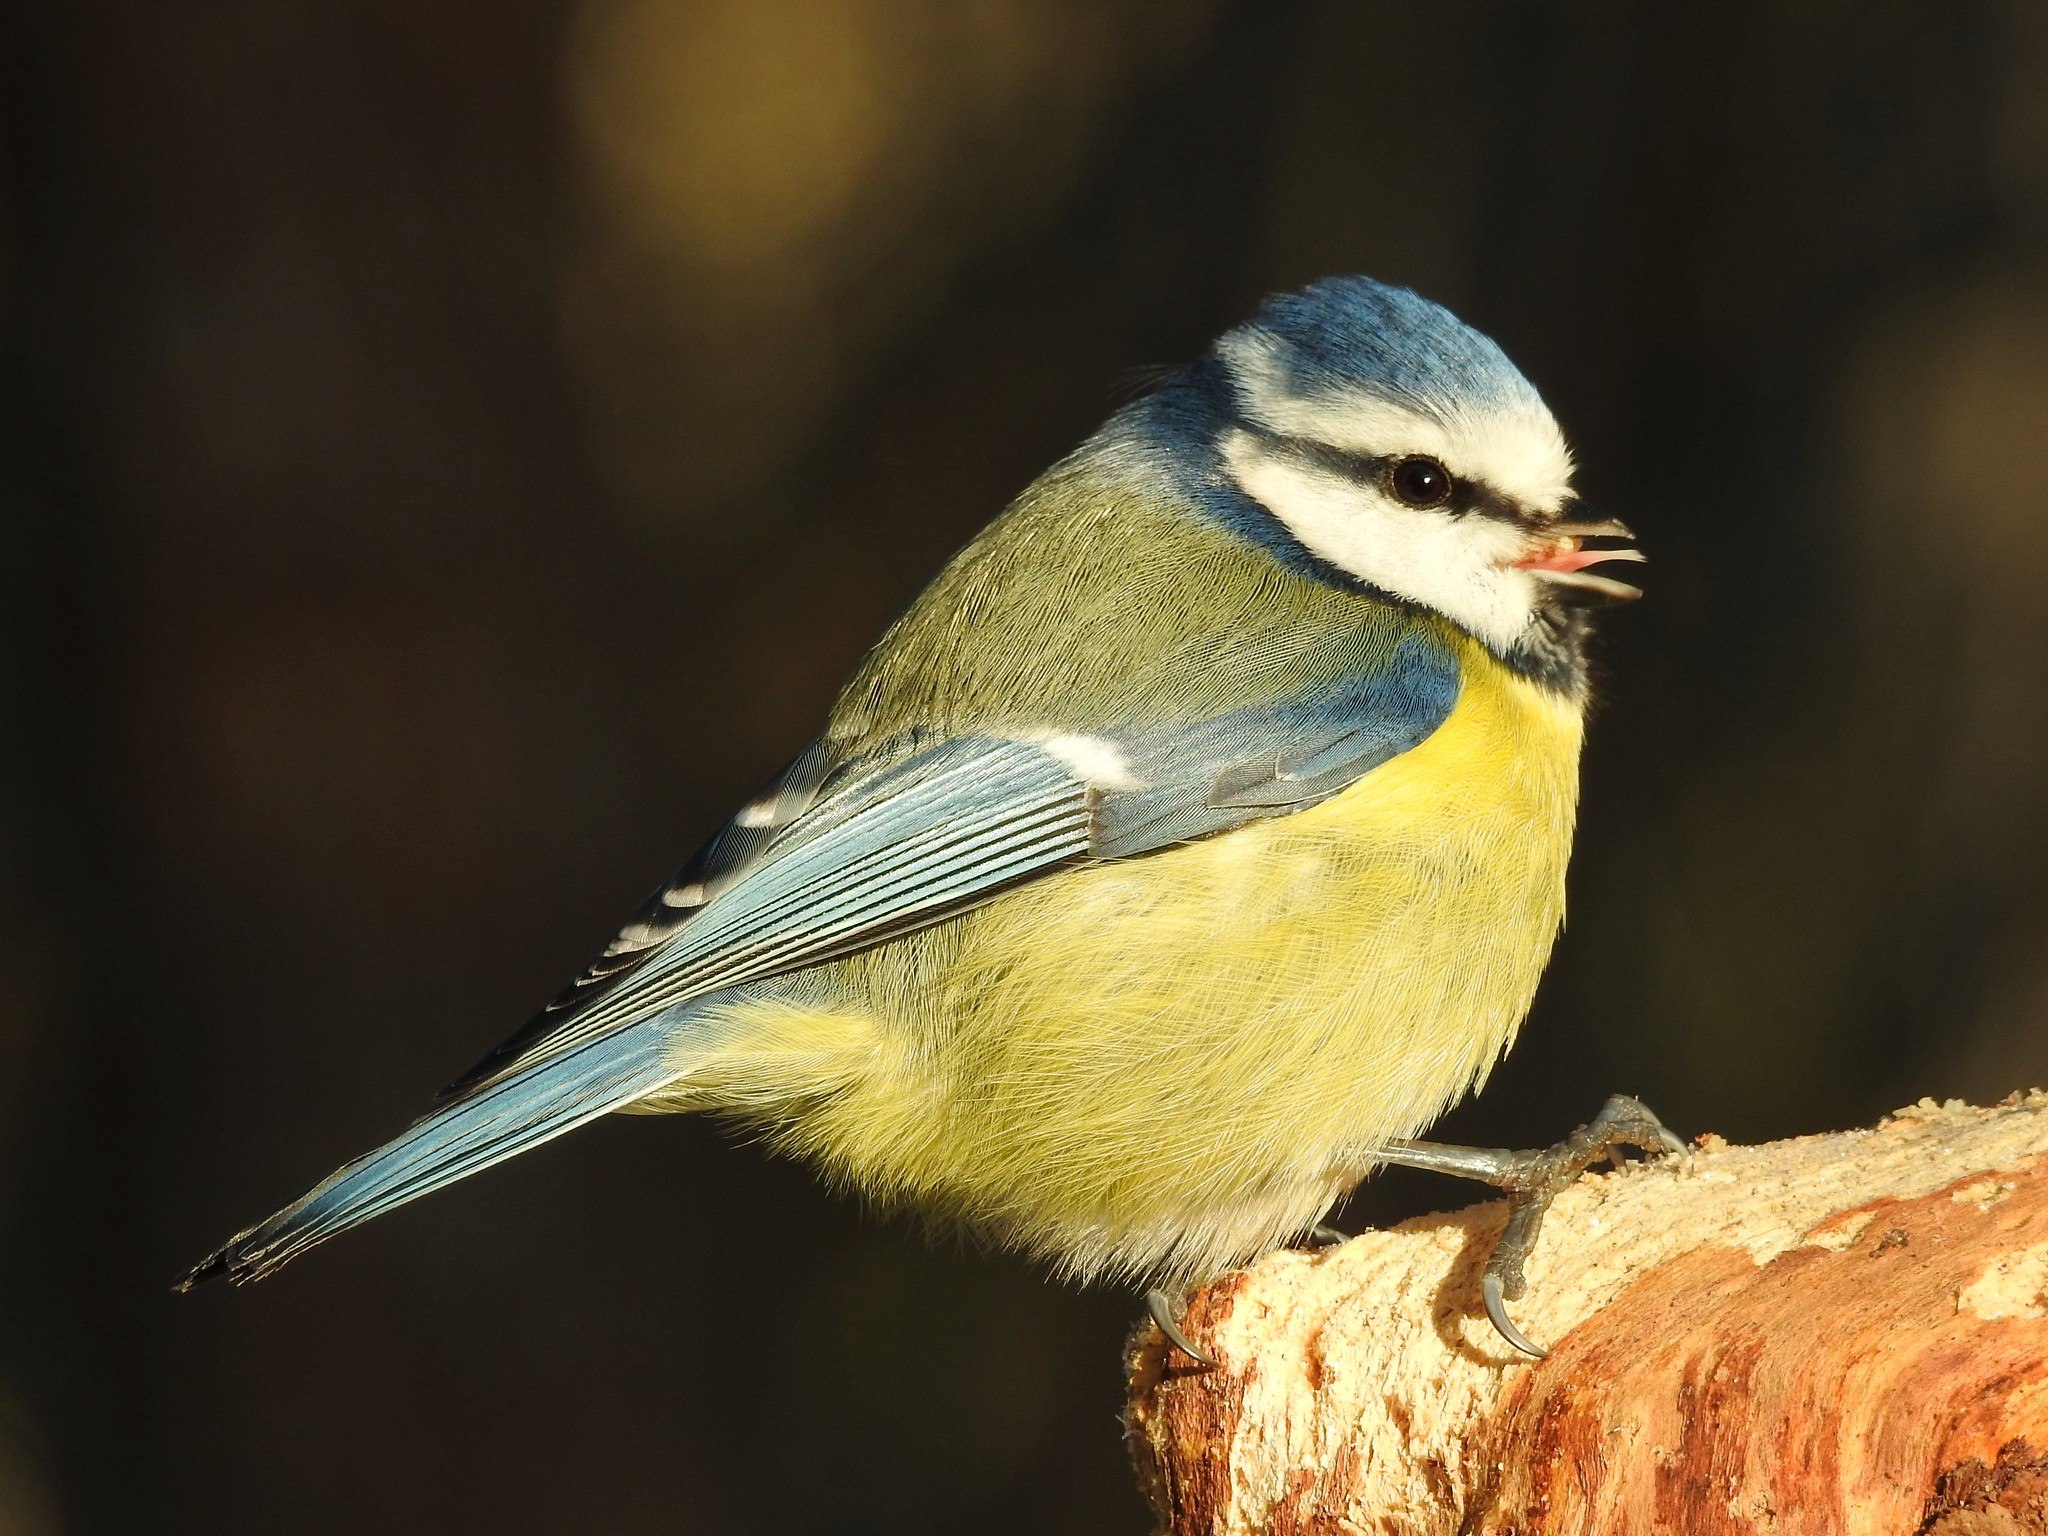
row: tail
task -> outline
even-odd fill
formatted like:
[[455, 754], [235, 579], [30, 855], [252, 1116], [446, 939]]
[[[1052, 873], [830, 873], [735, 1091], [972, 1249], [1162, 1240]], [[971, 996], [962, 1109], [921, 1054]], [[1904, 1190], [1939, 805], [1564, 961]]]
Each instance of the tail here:
[[670, 1054], [675, 1022], [659, 1016], [594, 1040], [567, 1055], [545, 1060], [431, 1114], [389, 1144], [343, 1167], [294, 1203], [236, 1237], [177, 1282], [179, 1292], [220, 1276], [237, 1283], [263, 1278], [305, 1250], [396, 1207], [517, 1154], [642, 1097], [680, 1076]]

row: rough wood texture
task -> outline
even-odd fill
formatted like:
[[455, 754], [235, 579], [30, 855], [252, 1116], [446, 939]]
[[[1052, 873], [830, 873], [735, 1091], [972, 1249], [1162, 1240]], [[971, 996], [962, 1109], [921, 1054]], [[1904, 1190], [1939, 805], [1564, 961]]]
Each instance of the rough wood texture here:
[[2048, 1094], [2037, 1092], [1986, 1110], [1924, 1101], [1874, 1129], [1743, 1148], [1707, 1136], [1689, 1158], [1586, 1177], [1552, 1208], [1516, 1317], [1552, 1354], [1534, 1365], [1506, 1350], [1478, 1311], [1477, 1264], [1503, 1216], [1498, 1203], [1410, 1222], [1321, 1253], [1278, 1253], [1192, 1297], [1186, 1328], [1221, 1360], [1213, 1371], [1189, 1363], [1149, 1329], [1133, 1347], [1129, 1424], [1139, 1472], [1167, 1532], [1193, 1533], [1518, 1533], [1990, 1536], [2048, 1533]]

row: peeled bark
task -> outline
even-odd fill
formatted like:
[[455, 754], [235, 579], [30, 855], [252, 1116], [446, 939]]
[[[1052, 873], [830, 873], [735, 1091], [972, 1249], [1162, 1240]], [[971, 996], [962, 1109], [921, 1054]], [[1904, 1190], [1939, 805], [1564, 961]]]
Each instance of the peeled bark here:
[[2048, 1533], [2048, 1094], [2038, 1092], [1986, 1109], [1924, 1101], [1872, 1129], [1744, 1148], [1707, 1136], [1688, 1157], [1585, 1176], [1552, 1207], [1514, 1315], [1552, 1354], [1538, 1364], [1507, 1349], [1478, 1310], [1478, 1267], [1505, 1211], [1497, 1202], [1368, 1234], [1321, 1253], [1279, 1252], [1191, 1297], [1185, 1328], [1221, 1362], [1213, 1369], [1190, 1362], [1148, 1329], [1132, 1352], [1129, 1427], [1140, 1476], [1165, 1530], [1179, 1536], [1303, 1536], [1307, 1533], [1625, 1533], [1984, 1536]]

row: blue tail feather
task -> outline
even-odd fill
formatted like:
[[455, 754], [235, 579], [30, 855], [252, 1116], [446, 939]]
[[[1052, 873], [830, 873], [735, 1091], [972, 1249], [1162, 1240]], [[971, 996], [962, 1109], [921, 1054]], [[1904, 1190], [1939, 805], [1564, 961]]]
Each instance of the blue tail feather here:
[[297, 1201], [233, 1239], [178, 1281], [179, 1291], [220, 1276], [237, 1283], [260, 1278], [311, 1247], [409, 1201], [519, 1153], [646, 1095], [678, 1075], [670, 1055], [674, 1021], [658, 1017], [598, 1038], [578, 1050], [542, 1062], [433, 1113], [384, 1146], [344, 1166]]

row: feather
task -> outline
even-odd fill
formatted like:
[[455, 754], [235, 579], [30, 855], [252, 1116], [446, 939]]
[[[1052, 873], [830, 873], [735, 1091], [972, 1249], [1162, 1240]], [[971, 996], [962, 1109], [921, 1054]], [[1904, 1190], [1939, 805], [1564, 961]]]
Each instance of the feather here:
[[[1038, 481], [943, 571], [875, 647], [840, 697], [824, 735], [648, 901], [556, 1001], [457, 1082], [435, 1113], [218, 1252], [187, 1279], [256, 1277], [333, 1234], [610, 1111], [640, 1105], [743, 1113], [862, 1189], [977, 1223], [1076, 1272], [1199, 1271], [1311, 1221], [1371, 1159], [1372, 1138], [1412, 1131], [1482, 1073], [1519, 1022], [1557, 924], [1575, 784], [1580, 693], [1510, 676], [1447, 617], [1388, 597], [1311, 550], [1233, 478], [1217, 444], [1238, 400], [1221, 350], [1133, 405]], [[1465, 351], [1437, 371], [1463, 388], [1500, 384], [1490, 356]]]
[[667, 1031], [651, 1021], [635, 1031], [598, 1040], [434, 1112], [387, 1145], [348, 1164], [285, 1209], [235, 1237], [180, 1279], [180, 1291], [216, 1277], [239, 1282], [261, 1278], [303, 1251], [391, 1209], [551, 1139], [662, 1086], [679, 1075], [667, 1051]]

